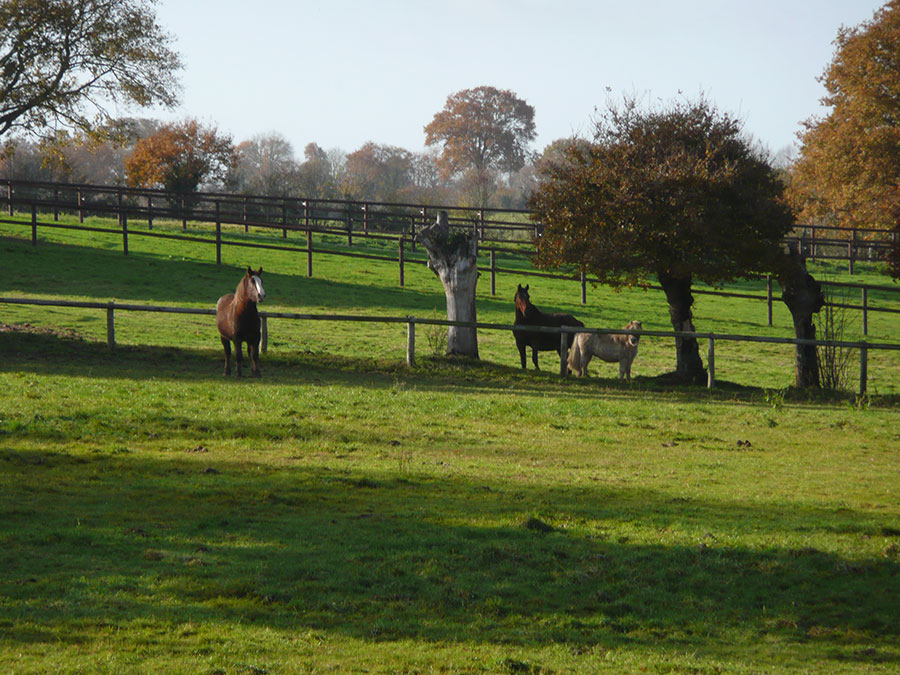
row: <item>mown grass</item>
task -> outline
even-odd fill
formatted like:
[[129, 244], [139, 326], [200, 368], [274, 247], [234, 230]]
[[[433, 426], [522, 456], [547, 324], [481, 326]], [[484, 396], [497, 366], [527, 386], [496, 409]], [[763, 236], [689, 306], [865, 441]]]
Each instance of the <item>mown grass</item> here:
[[[455, 363], [423, 356], [414, 370], [402, 364], [405, 339], [401, 328], [273, 321], [261, 379], [224, 379], [215, 331], [208, 318], [139, 314], [117, 317], [118, 349], [106, 349], [103, 313], [1, 306], [2, 322], [18, 327], [0, 334], [0, 661], [9, 672], [315, 672], [895, 672], [900, 661], [896, 599], [900, 593], [900, 509], [896, 449], [900, 440], [894, 397], [810, 396], [789, 390], [791, 353], [784, 354], [785, 373], [748, 351], [734, 350], [740, 365], [716, 364], [736, 375], [716, 390], [665, 387], [655, 376], [671, 368], [671, 345], [643, 341], [632, 386], [616, 383], [612, 366], [588, 382], [553, 376], [553, 358], [544, 355], [545, 373], [522, 372], [509, 334], [481, 335], [482, 363]], [[430, 272], [407, 270], [407, 288], [397, 288], [393, 267], [322, 258], [314, 279], [305, 279], [305, 259], [269, 252], [221, 269], [208, 262], [209, 248], [185, 256], [132, 246], [130, 256], [90, 245], [31, 245], [9, 237], [0, 242], [8, 267], [1, 293], [206, 306], [235, 284], [242, 264], [264, 265], [269, 309], [424, 315], [442, 309], [442, 291]], [[581, 307], [576, 284], [531, 281], [538, 304], [587, 316], [589, 325], [623, 324], [632, 312], [665, 329], [653, 293], [588, 291], [603, 302]], [[698, 296], [698, 321], [725, 325], [724, 310], [751, 332], [785, 333], [785, 316], [767, 329], [764, 304], [711, 306], [713, 300]], [[509, 322], [509, 288], [493, 300], [480, 284], [479, 319]], [[886, 318], [872, 328], [891, 332]]]

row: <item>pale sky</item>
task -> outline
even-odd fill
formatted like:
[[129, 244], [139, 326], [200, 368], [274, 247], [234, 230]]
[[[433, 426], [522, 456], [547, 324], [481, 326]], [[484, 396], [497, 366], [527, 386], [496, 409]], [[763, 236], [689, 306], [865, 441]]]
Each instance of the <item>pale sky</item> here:
[[175, 37], [175, 48], [184, 58], [182, 106], [173, 112], [153, 111], [153, 115], [167, 120], [194, 117], [233, 135], [235, 143], [275, 131], [290, 141], [299, 160], [308, 142], [352, 152], [368, 141], [420, 152], [424, 147], [424, 127], [443, 106], [449, 93], [483, 85], [511, 90], [535, 108], [537, 139], [531, 148], [538, 151], [554, 140], [576, 134], [589, 135], [595, 108], [605, 107], [610, 91], [614, 101], [629, 93], [667, 102], [682, 93], [694, 100], [701, 92], [721, 110], [742, 118], [745, 130], [775, 152], [794, 143], [802, 121], [821, 112], [818, 100], [826, 93], [817, 80], [833, 56], [834, 40], [841, 25], [853, 26], [870, 19], [882, 0], [458, 0], [254, 0], [160, 0], [158, 22]]

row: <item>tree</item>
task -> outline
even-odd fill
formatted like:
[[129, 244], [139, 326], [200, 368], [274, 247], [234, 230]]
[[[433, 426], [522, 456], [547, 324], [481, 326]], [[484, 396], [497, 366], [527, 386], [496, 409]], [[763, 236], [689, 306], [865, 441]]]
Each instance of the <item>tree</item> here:
[[304, 149], [304, 160], [299, 166], [296, 179], [297, 188], [301, 196], [313, 198], [321, 198], [333, 196], [336, 192], [334, 174], [328, 153], [315, 143], [308, 143]]
[[835, 41], [836, 48], [833, 58], [820, 79], [828, 92], [821, 102], [831, 110], [824, 118], [812, 118], [806, 121], [799, 158], [793, 167], [792, 195], [803, 219], [824, 219], [844, 227], [869, 227], [887, 229], [900, 225], [900, 0], [892, 0], [876, 12], [872, 19], [853, 28], [841, 27]]
[[239, 192], [277, 197], [289, 196], [293, 192], [298, 169], [291, 143], [277, 132], [265, 135], [257, 135], [253, 139], [240, 143], [235, 149], [235, 158], [234, 171], [228, 182]]
[[155, 134], [139, 141], [132, 152], [126, 159], [125, 168], [129, 185], [143, 187], [161, 187], [168, 191], [180, 194], [193, 193], [201, 183], [211, 183], [224, 180], [234, 163], [234, 149], [231, 137], [219, 133], [216, 127], [205, 127], [196, 120], [189, 119], [180, 123], [166, 124]]
[[[825, 299], [821, 286], [807, 271], [805, 260], [796, 247], [792, 246], [786, 255], [776, 258], [774, 267], [775, 277], [783, 288], [782, 298], [791, 313], [797, 339], [816, 340], [816, 327], [812, 317], [824, 306]], [[799, 388], [820, 387], [820, 372], [817, 346], [808, 344], [796, 344], [795, 385]]]
[[346, 185], [345, 193], [353, 199], [364, 199], [382, 201], [397, 201], [405, 188], [409, 186], [411, 181], [412, 165], [411, 153], [398, 147], [367, 142], [358, 150], [347, 155], [344, 177]]
[[66, 127], [95, 132], [108, 117], [105, 106], [119, 103], [146, 106], [158, 104], [171, 107], [176, 104], [179, 87], [175, 74], [181, 67], [180, 57], [169, 49], [171, 39], [156, 22], [153, 0], [4, 0], [0, 5], [0, 136], [15, 128], [34, 133], [45, 133], [48, 127]]
[[[740, 123], [701, 98], [698, 102], [678, 101], [663, 109], [640, 110], [635, 99], [627, 99], [621, 108], [611, 104], [596, 123], [593, 143], [572, 140], [540, 161], [541, 181], [530, 199], [533, 217], [545, 226], [537, 243], [536, 264], [545, 267], [572, 265], [615, 287], [646, 284], [654, 275], [663, 287], [669, 306], [671, 324], [676, 331], [693, 332], [691, 289], [694, 277], [714, 285], [770, 269], [794, 220], [774, 170], [742, 134]], [[696, 338], [677, 338], [676, 343], [676, 376], [695, 383], [706, 377]]]
[[445, 179], [455, 175], [462, 175], [478, 206], [484, 206], [495, 188], [497, 172], [513, 173], [524, 165], [528, 157], [528, 144], [535, 139], [534, 108], [510, 91], [487, 86], [462, 90], [449, 96], [444, 107], [424, 129], [426, 133], [426, 145], [443, 144], [439, 165]]
[[[447, 211], [440, 211], [435, 222], [419, 231], [415, 238], [425, 247], [429, 257], [429, 267], [442, 282], [445, 292], [448, 321], [476, 322], [476, 287], [478, 278], [477, 259], [477, 239], [473, 232], [451, 231]], [[476, 328], [463, 326], [448, 326], [446, 355], [459, 355], [477, 359], [479, 355]]]

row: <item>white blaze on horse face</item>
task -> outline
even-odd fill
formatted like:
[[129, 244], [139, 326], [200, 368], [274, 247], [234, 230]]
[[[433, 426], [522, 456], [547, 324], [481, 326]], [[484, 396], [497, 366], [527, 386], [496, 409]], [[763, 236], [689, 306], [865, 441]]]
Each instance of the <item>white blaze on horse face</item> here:
[[265, 299], [266, 295], [262, 282], [261, 278], [259, 276], [253, 275], [251, 279], [257, 292], [257, 302], [261, 302]]

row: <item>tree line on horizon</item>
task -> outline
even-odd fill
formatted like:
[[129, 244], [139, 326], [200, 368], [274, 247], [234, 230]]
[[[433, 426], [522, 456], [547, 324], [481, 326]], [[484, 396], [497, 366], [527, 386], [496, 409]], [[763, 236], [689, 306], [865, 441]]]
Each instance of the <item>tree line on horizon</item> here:
[[340, 148], [324, 148], [314, 142], [307, 143], [299, 158], [293, 145], [280, 132], [268, 132], [236, 143], [214, 125], [205, 125], [192, 118], [170, 123], [148, 118], [126, 118], [110, 123], [115, 128], [109, 137], [98, 139], [82, 131], [61, 131], [48, 138], [19, 135], [3, 140], [0, 146], [0, 177], [10, 179], [157, 188], [186, 193], [205, 190], [278, 197], [291, 197], [509, 208], [526, 208], [528, 197], [535, 184], [535, 156], [530, 155], [518, 169], [505, 173], [494, 171], [468, 175], [464, 172], [443, 173], [437, 148], [414, 152], [395, 146], [368, 142], [349, 153]]

